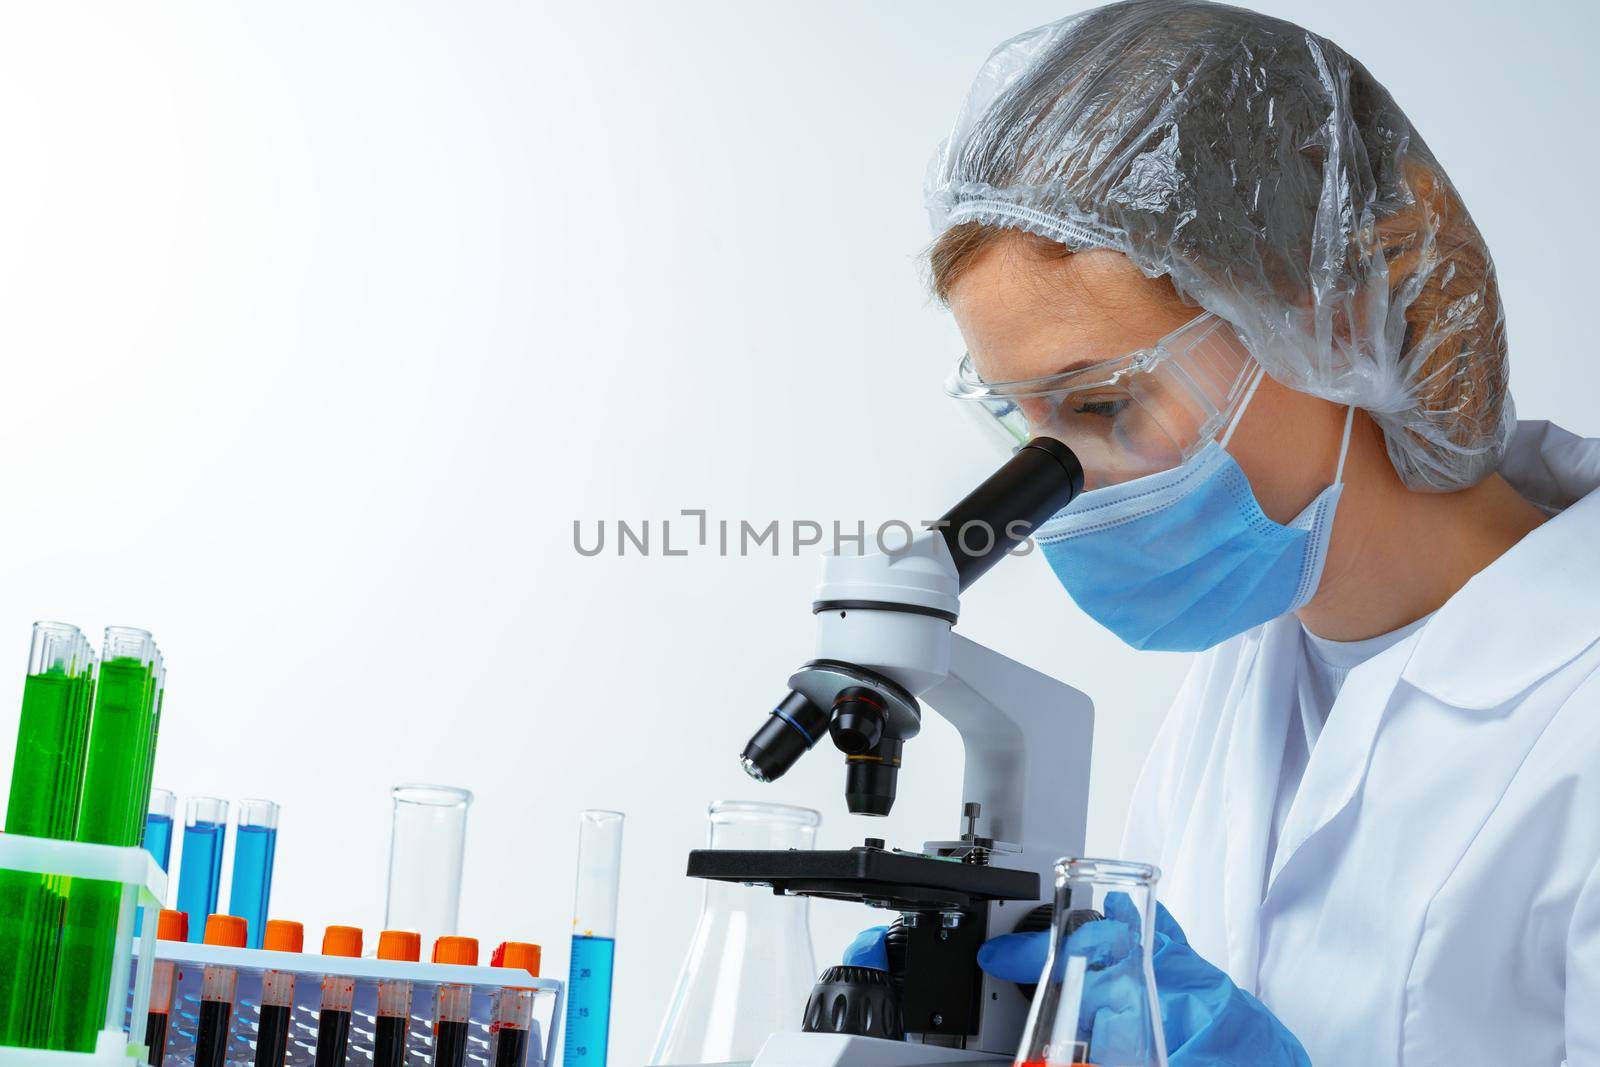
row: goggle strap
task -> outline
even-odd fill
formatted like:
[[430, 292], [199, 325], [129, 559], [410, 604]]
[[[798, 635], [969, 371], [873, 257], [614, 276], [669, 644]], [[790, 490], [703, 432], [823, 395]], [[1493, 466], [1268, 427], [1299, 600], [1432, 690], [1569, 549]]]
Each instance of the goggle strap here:
[[1220, 441], [1220, 446], [1224, 448], [1228, 445], [1245, 411], [1253, 397], [1264, 376], [1264, 368], [1258, 365], [1256, 372], [1245, 394], [1230, 421], [1223, 436]]

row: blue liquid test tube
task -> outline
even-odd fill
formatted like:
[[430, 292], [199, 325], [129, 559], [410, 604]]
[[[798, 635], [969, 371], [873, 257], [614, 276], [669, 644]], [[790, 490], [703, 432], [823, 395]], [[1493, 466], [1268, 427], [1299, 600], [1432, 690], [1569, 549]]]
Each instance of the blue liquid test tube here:
[[[163, 872], [169, 871], [174, 816], [176, 799], [174, 794], [164, 789], [152, 787], [142, 841], [143, 847], [155, 858]], [[142, 933], [143, 909], [135, 913], [135, 938]]]
[[176, 908], [188, 914], [189, 941], [199, 944], [203, 939], [207, 918], [217, 912], [229, 805], [226, 800], [195, 796], [187, 801]]
[[280, 807], [270, 800], [247, 799], [239, 802], [237, 814], [237, 830], [230, 887], [229, 914], [246, 919], [248, 927], [248, 948], [261, 949], [267, 920]]
[[579, 847], [563, 1058], [564, 1067], [606, 1067], [614, 964], [622, 834], [624, 815], [615, 811], [587, 810], [580, 814]]
[[174, 794], [164, 789], [152, 788], [145, 824], [143, 846], [157, 861], [163, 871], [169, 871], [176, 799]]

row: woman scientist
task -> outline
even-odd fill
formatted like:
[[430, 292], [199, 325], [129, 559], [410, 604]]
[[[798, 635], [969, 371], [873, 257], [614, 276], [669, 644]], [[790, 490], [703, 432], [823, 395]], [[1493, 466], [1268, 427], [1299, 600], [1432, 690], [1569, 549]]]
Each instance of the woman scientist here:
[[[930, 173], [933, 285], [955, 314], [968, 352], [947, 386], [1018, 443], [1035, 433], [1060, 438], [1083, 459], [1089, 490], [1037, 533], [1050, 567], [1081, 608], [1136, 648], [1199, 651], [1144, 769], [1127, 824], [1124, 855], [1161, 865], [1166, 906], [1155, 968], [1172, 1064], [1515, 1064], [1519, 1067], [1600, 1064], [1600, 499], [1600, 443], [1513, 416], [1503, 312], [1489, 252], [1444, 170], [1383, 86], [1337, 45], [1281, 20], [1192, 0], [1134, 0], [1043, 27], [1001, 45], [984, 67]], [[1040, 955], [1008, 938], [985, 948], [984, 966], [1036, 979]]]

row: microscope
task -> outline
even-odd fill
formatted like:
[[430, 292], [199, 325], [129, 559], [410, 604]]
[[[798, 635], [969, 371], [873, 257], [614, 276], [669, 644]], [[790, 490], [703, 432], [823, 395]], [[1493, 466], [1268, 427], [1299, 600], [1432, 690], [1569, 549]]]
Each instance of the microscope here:
[[1069, 448], [1050, 438], [1034, 438], [937, 522], [898, 552], [824, 556], [822, 580], [811, 609], [817, 620], [816, 654], [791, 675], [786, 693], [746, 745], [740, 762], [757, 781], [774, 781], [826, 736], [844, 756], [847, 806], [856, 815], [885, 817], [892, 809], [906, 744], [919, 733], [924, 703], [958, 728], [965, 756], [958, 835], [907, 852], [870, 837], [859, 847], [835, 851], [693, 850], [688, 875], [770, 888], [773, 892], [855, 901], [899, 914], [888, 935], [889, 972], [863, 967], [830, 967], [804, 1006], [795, 1005], [801, 1029], [770, 1036], [753, 1067], [888, 1067], [1010, 1063], [1017, 1051], [1032, 991], [985, 975], [976, 964], [976, 950], [986, 939], [1012, 931], [1048, 928], [1055, 860], [1083, 852], [1094, 709], [1085, 694], [952, 632], [959, 615], [959, 595], [1082, 490], [1083, 469]]

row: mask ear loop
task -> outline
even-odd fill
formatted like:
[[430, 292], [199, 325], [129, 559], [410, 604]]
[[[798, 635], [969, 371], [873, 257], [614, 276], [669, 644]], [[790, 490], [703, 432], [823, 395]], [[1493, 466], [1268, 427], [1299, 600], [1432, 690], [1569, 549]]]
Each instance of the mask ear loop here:
[[1254, 396], [1265, 374], [1264, 368], [1258, 364], [1256, 371], [1248, 388], [1238, 408], [1230, 420], [1223, 436], [1218, 444], [1225, 449], [1229, 443], [1244, 413]]
[[1350, 442], [1355, 409], [1354, 405], [1348, 405], [1347, 411], [1336, 469], [1334, 484], [1343, 484], [1343, 474]]
[[[1221, 447], [1226, 448], [1265, 375], [1264, 367], [1258, 365], [1257, 369], [1239, 407], [1232, 417], [1219, 443]], [[1352, 431], [1355, 409], [1354, 405], [1348, 405], [1333, 484], [1342, 484], [1345, 465]]]

